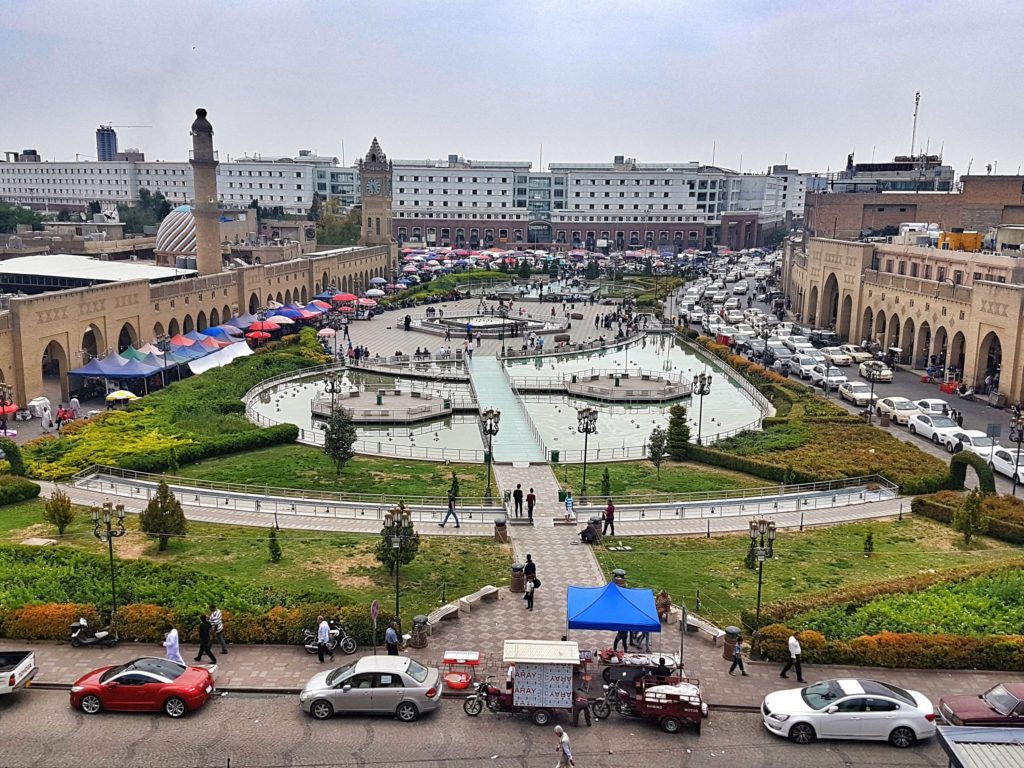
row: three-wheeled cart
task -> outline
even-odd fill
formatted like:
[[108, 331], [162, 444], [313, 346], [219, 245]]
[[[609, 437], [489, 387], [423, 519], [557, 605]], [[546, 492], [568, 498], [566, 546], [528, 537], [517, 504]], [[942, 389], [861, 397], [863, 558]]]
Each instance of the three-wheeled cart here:
[[606, 719], [613, 709], [623, 716], [657, 721], [665, 732], [678, 733], [684, 725], [693, 725], [699, 735], [703, 719], [708, 715], [707, 705], [703, 700], [699, 680], [679, 677], [659, 678], [649, 676], [636, 679], [633, 689], [621, 688], [615, 681], [605, 686], [606, 695], [590, 704], [596, 718]]

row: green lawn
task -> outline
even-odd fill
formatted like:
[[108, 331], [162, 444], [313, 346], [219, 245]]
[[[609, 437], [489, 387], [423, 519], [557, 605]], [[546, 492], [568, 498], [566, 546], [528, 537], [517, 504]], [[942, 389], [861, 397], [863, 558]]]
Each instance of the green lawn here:
[[[612, 497], [654, 493], [684, 493], [739, 488], [763, 487], [771, 484], [764, 479], [742, 473], [691, 463], [678, 463], [665, 460], [661, 468], [660, 478], [654, 465], [647, 461], [589, 464], [587, 468], [588, 494], [593, 497], [601, 493], [603, 471], [608, 468]], [[577, 495], [582, 484], [582, 465], [552, 466], [562, 488], [572, 488]]]
[[[927, 569], [937, 569], [1020, 555], [1021, 549], [985, 538], [973, 540], [970, 550], [962, 547], [961, 538], [946, 526], [924, 519], [907, 517], [902, 521], [874, 521], [797, 532], [781, 531], [776, 541], [774, 559], [764, 564], [762, 604], [798, 595], [818, 593], [855, 583], [869, 582], [911, 574]], [[750, 538], [744, 533], [707, 539], [694, 537], [655, 537], [622, 539], [622, 543], [633, 547], [633, 552], [609, 552], [603, 548], [595, 551], [606, 575], [616, 568], [626, 569], [629, 585], [667, 590], [676, 602], [684, 601], [691, 610], [696, 610], [699, 594], [700, 612], [722, 626], [739, 623], [741, 609], [756, 606], [757, 572], [743, 566]], [[869, 558], [863, 557], [864, 538], [869, 531], [874, 534], [874, 554]]]
[[[391, 607], [394, 603], [394, 579], [374, 558], [373, 548], [379, 537], [370, 535], [283, 530], [277, 534], [284, 558], [276, 564], [269, 562], [266, 530], [190, 522], [186, 538], [172, 542], [166, 552], [158, 554], [156, 544], [138, 530], [138, 518], [130, 515], [125, 522], [129, 533], [114, 543], [116, 556], [158, 562], [171, 562], [252, 586], [264, 586], [291, 593], [335, 591], [339, 602], [368, 605], [374, 598]], [[512, 557], [510, 547], [482, 538], [422, 537], [416, 559], [401, 569], [402, 618], [429, 612], [442, 604], [442, 594], [446, 602], [489, 584], [500, 586], [508, 582]], [[42, 521], [43, 501], [37, 500], [0, 507], [0, 543], [18, 543], [31, 535], [57, 538], [56, 529]], [[79, 514], [58, 545], [78, 548], [93, 553], [106, 554], [106, 546], [93, 537], [88, 511], [79, 507]]]
[[209, 459], [181, 467], [176, 473], [181, 476], [220, 482], [262, 485], [274, 488], [371, 494], [387, 494], [391, 497], [435, 496], [444, 497], [451, 483], [451, 472], [456, 472], [460, 481], [460, 496], [465, 497], [482, 497], [486, 486], [486, 467], [482, 465], [454, 464], [447, 466], [437, 463], [396, 458], [355, 457], [347, 463], [340, 477], [336, 474], [334, 466], [321, 449], [300, 445], [284, 445]]

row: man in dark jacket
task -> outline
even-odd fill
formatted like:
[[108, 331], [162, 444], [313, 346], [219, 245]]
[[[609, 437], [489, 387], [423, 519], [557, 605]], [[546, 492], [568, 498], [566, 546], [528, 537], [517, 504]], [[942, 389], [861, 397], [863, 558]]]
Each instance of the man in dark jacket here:
[[217, 661], [211, 649], [211, 640], [212, 626], [208, 618], [205, 614], [201, 616], [199, 624], [199, 650], [197, 655], [194, 660], [199, 663], [205, 655], [209, 656], [210, 662], [216, 665]]

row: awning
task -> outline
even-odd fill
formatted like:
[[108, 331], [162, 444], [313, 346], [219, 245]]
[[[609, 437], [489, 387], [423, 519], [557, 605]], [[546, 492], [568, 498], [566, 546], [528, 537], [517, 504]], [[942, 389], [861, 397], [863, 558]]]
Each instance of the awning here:
[[236, 358], [255, 354], [246, 342], [236, 342], [201, 359], [189, 363], [189, 369], [195, 374], [199, 374], [213, 368], [220, 367], [228, 364]]
[[567, 612], [569, 629], [660, 632], [661, 625], [655, 604], [653, 590], [621, 587], [612, 581], [603, 587], [582, 587], [568, 586], [567, 591]]

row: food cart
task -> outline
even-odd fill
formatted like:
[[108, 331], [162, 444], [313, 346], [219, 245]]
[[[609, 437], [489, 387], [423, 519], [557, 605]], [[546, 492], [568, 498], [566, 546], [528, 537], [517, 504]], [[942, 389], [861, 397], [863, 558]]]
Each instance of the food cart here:
[[604, 682], [608, 683], [614, 680], [621, 682], [631, 682], [642, 676], [649, 674], [659, 666], [662, 658], [673, 675], [684, 676], [681, 660], [677, 653], [665, 652], [623, 652], [607, 648], [596, 651], [594, 655], [598, 661], [601, 668], [601, 676]]
[[481, 662], [481, 654], [477, 651], [468, 651], [446, 650], [443, 655], [442, 661], [445, 671], [442, 677], [447, 688], [454, 690], [465, 690], [475, 678], [477, 669]]

